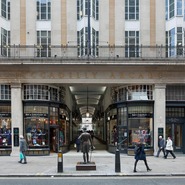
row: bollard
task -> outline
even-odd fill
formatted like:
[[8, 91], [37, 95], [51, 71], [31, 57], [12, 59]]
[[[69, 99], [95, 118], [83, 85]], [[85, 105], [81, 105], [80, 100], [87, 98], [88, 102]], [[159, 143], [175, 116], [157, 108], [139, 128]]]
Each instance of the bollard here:
[[121, 171], [120, 164], [120, 152], [118, 148], [117, 147], [115, 154], [115, 172], [120, 172]]
[[63, 157], [62, 152], [60, 149], [58, 152], [58, 172], [63, 172]]

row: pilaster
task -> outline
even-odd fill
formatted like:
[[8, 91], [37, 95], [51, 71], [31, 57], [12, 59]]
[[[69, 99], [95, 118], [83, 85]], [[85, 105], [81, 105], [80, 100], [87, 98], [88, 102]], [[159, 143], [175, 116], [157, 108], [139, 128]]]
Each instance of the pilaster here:
[[18, 84], [11, 84], [11, 107], [12, 125], [12, 151], [11, 155], [18, 155], [19, 153], [19, 146], [14, 146], [14, 128], [19, 128], [19, 135], [23, 135], [23, 112], [22, 97], [22, 93], [21, 84], [17, 83]]
[[[165, 129], [166, 121], [165, 123], [166, 117], [166, 84], [155, 84], [154, 99], [155, 99], [154, 110], [154, 156], [157, 152], [158, 148], [158, 136], [163, 134], [164, 139], [165, 137]], [[163, 133], [158, 133], [158, 129], [160, 128], [163, 129]]]

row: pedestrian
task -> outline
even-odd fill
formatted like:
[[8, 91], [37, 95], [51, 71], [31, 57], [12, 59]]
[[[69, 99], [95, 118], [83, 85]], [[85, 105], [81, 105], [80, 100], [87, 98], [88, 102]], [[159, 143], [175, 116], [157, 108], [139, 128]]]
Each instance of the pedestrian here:
[[[20, 138], [19, 142], [20, 150], [20, 160], [18, 162], [22, 164], [27, 164], [26, 153], [26, 152], [28, 148], [26, 140], [24, 139], [23, 135], [19, 135], [21, 136], [18, 138]], [[24, 163], [23, 161], [24, 159]]]
[[166, 148], [164, 149], [166, 149], [166, 153], [164, 157], [166, 160], [169, 152], [173, 157], [175, 160], [176, 157], [174, 153], [173, 152], [173, 143], [170, 137], [167, 138]]
[[147, 163], [146, 156], [144, 149], [144, 144], [140, 143], [136, 146], [135, 151], [135, 159], [134, 168], [133, 172], [137, 172], [136, 167], [139, 160], [143, 160], [147, 169], [147, 171], [151, 171], [151, 170], [148, 165]]
[[81, 140], [79, 139], [80, 133], [79, 136], [76, 138], [75, 143], [77, 152], [81, 151], [80, 150]]
[[89, 159], [89, 155], [90, 145], [91, 143], [91, 150], [93, 146], [92, 143], [91, 135], [86, 131], [86, 128], [83, 128], [83, 132], [84, 131], [79, 137], [79, 140], [80, 138], [82, 145], [82, 149], [81, 147], [83, 154], [83, 156], [84, 164], [89, 163], [90, 163]]
[[159, 138], [158, 147], [159, 147], [156, 157], [159, 157], [161, 151], [163, 151], [163, 155], [165, 156], [165, 141], [163, 137], [161, 136], [159, 136]]

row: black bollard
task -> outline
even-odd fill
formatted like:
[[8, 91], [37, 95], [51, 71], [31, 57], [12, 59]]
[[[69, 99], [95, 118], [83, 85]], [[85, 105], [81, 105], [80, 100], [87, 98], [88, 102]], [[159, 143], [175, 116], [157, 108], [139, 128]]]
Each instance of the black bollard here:
[[60, 149], [58, 152], [58, 172], [63, 172], [63, 157], [62, 152]]
[[118, 148], [117, 147], [115, 154], [115, 172], [120, 172], [121, 171], [120, 162], [120, 152]]

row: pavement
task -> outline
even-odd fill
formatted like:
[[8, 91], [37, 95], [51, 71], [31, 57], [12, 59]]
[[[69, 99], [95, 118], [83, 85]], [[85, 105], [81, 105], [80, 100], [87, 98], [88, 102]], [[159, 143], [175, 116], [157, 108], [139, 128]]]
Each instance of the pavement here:
[[75, 150], [72, 150], [63, 154], [63, 163], [62, 161], [63, 168], [63, 172], [58, 172], [58, 154], [52, 153], [48, 156], [27, 156], [27, 164], [22, 164], [18, 163], [19, 158], [19, 154], [11, 156], [0, 156], [1, 166], [0, 177], [72, 177], [95, 176], [134, 176], [185, 176], [185, 154], [180, 153], [176, 153], [176, 159], [174, 159], [169, 155], [167, 159], [164, 159], [161, 154], [161, 157], [147, 156], [148, 165], [153, 171], [147, 172], [143, 161], [139, 161], [137, 165], [137, 173], [133, 172], [134, 161], [134, 156], [129, 156], [126, 154], [120, 154], [120, 172], [115, 172], [115, 154], [110, 153], [104, 150], [95, 150], [90, 153], [91, 162], [95, 162], [96, 166], [96, 170], [81, 171], [77, 171], [76, 168], [77, 163], [83, 161], [82, 153], [80, 152], [77, 153]]

